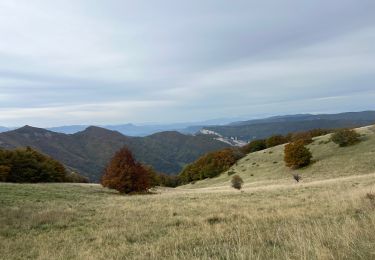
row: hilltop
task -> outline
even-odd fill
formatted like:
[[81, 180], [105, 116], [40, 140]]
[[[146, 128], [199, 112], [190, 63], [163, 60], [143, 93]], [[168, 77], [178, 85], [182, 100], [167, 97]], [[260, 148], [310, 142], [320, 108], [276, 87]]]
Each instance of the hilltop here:
[[375, 126], [369, 126], [356, 129], [361, 135], [362, 141], [358, 144], [351, 146], [342, 148], [330, 141], [330, 135], [321, 136], [314, 139], [313, 143], [307, 146], [311, 151], [313, 155], [313, 163], [309, 166], [305, 168], [297, 170], [291, 170], [284, 165], [283, 157], [284, 155], [284, 145], [281, 145], [257, 152], [248, 154], [247, 156], [241, 159], [231, 168], [226, 172], [214, 178], [204, 180], [191, 184], [180, 187], [183, 188], [193, 188], [221, 189], [225, 190], [230, 189], [230, 183], [231, 177], [227, 174], [239, 174], [245, 183], [244, 188], [252, 188], [264, 184], [264, 183], [277, 185], [291, 182], [293, 173], [301, 174], [303, 182], [307, 182], [347, 176], [375, 173]]
[[58, 133], [40, 128], [26, 126], [16, 130], [0, 133], [0, 147], [11, 149], [18, 147], [30, 146], [46, 154], [63, 163], [69, 168], [76, 170], [85, 176], [89, 177], [91, 181], [98, 181], [106, 164], [116, 151], [126, 145], [133, 152], [136, 159], [144, 163], [152, 166], [158, 171], [170, 174], [176, 174], [181, 170], [183, 166], [195, 160], [200, 156], [208, 152], [221, 149], [230, 146], [213, 138], [213, 137], [205, 135], [186, 135], [173, 131], [163, 132], [144, 137], [129, 137], [117, 132], [98, 127], [91, 126], [80, 132], [73, 134], [68, 134]]

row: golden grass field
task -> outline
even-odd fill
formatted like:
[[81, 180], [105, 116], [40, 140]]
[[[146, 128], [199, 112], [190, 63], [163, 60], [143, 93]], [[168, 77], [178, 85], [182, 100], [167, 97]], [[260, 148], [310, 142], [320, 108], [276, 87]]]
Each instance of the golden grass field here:
[[320, 137], [310, 146], [316, 162], [307, 168], [299, 171], [303, 178], [302, 182], [297, 184], [291, 177], [292, 172], [284, 167], [282, 161], [282, 147], [276, 147], [266, 151], [248, 155], [233, 168], [245, 181], [243, 192], [235, 190], [229, 186], [230, 177], [225, 173], [219, 177], [174, 189], [162, 188], [156, 189], [153, 195], [124, 196], [95, 184], [0, 184], [0, 259], [375, 259], [375, 195], [375, 166], [375, 134], [372, 128], [362, 128], [363, 142], [352, 147], [340, 148], [333, 144], [324, 142], [329, 137]]

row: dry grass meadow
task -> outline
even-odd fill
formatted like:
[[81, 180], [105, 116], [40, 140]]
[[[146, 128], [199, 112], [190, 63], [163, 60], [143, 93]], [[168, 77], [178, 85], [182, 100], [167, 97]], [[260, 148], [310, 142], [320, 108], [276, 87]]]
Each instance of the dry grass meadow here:
[[158, 188], [153, 195], [123, 196], [97, 185], [59, 184], [0, 184], [0, 259], [11, 259], [375, 259], [375, 141], [373, 130], [366, 128], [361, 130], [364, 141], [356, 146], [338, 149], [334, 144], [325, 142], [325, 137], [318, 138], [311, 147], [316, 163], [300, 172], [304, 180], [298, 184], [291, 178], [291, 172], [283, 167], [280, 158], [282, 148], [278, 147], [268, 151], [250, 155], [243, 159], [232, 169], [242, 176], [246, 183], [242, 193], [229, 187], [230, 176], [225, 173], [219, 177], [174, 189]]

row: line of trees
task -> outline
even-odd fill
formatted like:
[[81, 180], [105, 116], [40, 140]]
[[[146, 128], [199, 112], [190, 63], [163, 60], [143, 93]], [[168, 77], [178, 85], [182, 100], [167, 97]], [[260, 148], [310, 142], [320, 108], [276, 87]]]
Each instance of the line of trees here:
[[181, 184], [185, 184], [194, 181], [215, 177], [228, 170], [232, 166], [241, 158], [245, 155], [240, 149], [232, 148], [225, 149], [209, 153], [201, 157], [196, 161], [186, 166], [183, 170], [179, 175], [179, 180]]

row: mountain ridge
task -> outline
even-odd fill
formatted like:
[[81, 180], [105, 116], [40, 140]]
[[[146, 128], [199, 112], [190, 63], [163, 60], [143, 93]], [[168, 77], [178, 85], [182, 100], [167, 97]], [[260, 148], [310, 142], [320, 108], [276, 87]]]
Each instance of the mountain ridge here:
[[0, 147], [8, 149], [29, 146], [42, 152], [64, 163], [68, 168], [78, 171], [83, 175], [90, 178], [93, 181], [98, 181], [105, 166], [114, 153], [122, 147], [127, 146], [134, 154], [135, 158], [143, 163], [153, 166], [157, 171], [164, 172], [168, 174], [176, 174], [181, 170], [183, 166], [193, 161], [203, 154], [214, 150], [218, 150], [230, 146], [211, 137], [202, 135], [197, 136], [191, 135], [185, 135], [178, 132], [168, 131], [145, 137], [132, 137], [126, 136], [118, 132], [95, 126], [91, 126], [82, 131], [72, 134], [57, 133], [46, 129], [27, 126], [25, 126], [8, 132], [0, 133]]
[[243, 141], [250, 141], [256, 139], [266, 138], [272, 135], [284, 135], [293, 132], [305, 131], [317, 128], [324, 128], [328, 129], [341, 128], [352, 128], [375, 124], [375, 111], [363, 111], [361, 112], [348, 112], [336, 114], [320, 114], [316, 115], [310, 114], [302, 114], [282, 116], [278, 116], [261, 119], [250, 120], [246, 121], [234, 122], [228, 125], [222, 126], [211, 126], [205, 127], [202, 129], [215, 132], [227, 138], [235, 137], [236, 138]]

